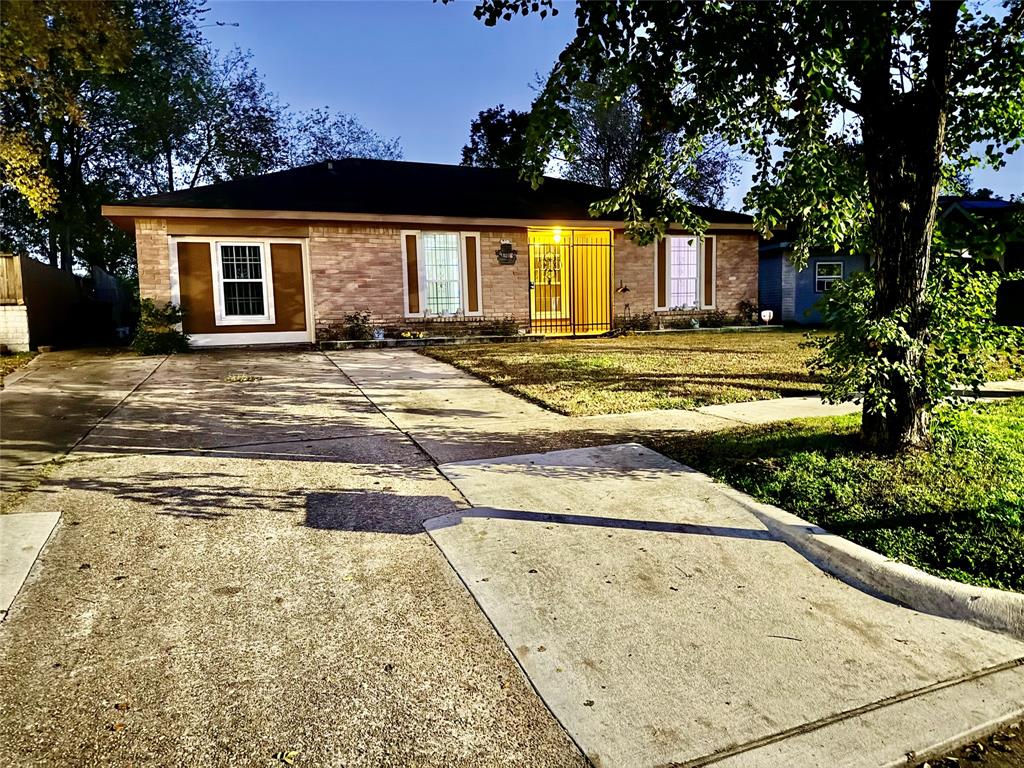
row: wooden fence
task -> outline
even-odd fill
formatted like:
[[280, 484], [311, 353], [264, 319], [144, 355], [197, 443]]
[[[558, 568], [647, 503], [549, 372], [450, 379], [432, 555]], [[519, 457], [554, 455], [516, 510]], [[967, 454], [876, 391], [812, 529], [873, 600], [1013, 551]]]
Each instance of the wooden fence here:
[[10, 254], [0, 253], [0, 305], [17, 305], [24, 304], [24, 297], [21, 264], [21, 258]]

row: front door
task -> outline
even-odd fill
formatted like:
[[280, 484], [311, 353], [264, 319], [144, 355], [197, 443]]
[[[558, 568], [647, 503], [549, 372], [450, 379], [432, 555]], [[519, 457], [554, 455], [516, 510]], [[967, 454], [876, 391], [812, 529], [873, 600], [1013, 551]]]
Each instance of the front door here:
[[529, 230], [531, 328], [533, 332], [551, 335], [589, 335], [611, 331], [611, 275], [612, 269], [611, 232], [607, 230], [563, 230], [555, 228]]

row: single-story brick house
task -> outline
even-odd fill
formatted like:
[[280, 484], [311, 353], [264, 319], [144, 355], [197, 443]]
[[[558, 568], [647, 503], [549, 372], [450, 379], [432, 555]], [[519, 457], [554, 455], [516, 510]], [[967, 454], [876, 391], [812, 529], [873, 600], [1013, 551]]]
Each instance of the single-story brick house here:
[[374, 325], [395, 330], [439, 319], [472, 322], [511, 319], [532, 333], [581, 335], [609, 331], [618, 316], [652, 312], [660, 321], [677, 315], [738, 314], [757, 305], [758, 241], [748, 215], [715, 209], [697, 208], [710, 226], [702, 239], [674, 229], [659, 243], [642, 247], [624, 236], [622, 220], [591, 218], [588, 206], [610, 195], [607, 189], [548, 177], [536, 190], [511, 171], [408, 162], [345, 159], [106, 205], [102, 212], [117, 225], [135, 233], [141, 296], [181, 305], [185, 312], [184, 328], [196, 346], [309, 342], [353, 312], [368, 311]]

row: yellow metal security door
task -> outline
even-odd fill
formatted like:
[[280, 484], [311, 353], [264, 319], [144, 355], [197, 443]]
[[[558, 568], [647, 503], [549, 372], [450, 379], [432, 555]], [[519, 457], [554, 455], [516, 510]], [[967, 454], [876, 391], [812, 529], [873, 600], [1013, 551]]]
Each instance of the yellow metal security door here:
[[607, 230], [566, 230], [551, 229], [533, 229], [529, 231], [531, 327], [534, 332], [552, 335], [580, 335], [604, 333], [611, 329], [611, 277], [612, 271], [611, 232]]

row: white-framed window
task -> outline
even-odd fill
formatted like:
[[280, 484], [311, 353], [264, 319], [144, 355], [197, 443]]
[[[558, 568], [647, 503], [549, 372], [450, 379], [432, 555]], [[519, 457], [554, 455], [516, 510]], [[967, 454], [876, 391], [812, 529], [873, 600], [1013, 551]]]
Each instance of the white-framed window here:
[[[406, 315], [411, 317], [464, 315], [477, 316], [482, 315], [480, 255], [480, 234], [472, 232], [415, 231], [402, 231], [402, 249]], [[412, 301], [410, 293], [416, 293], [416, 298]], [[416, 253], [410, 254], [414, 244]], [[419, 306], [414, 312], [412, 306]]]
[[703, 238], [692, 235], [671, 235], [666, 238], [665, 250], [664, 278], [666, 283], [664, 293], [664, 305], [657, 308], [664, 310], [690, 310], [715, 308], [715, 286], [717, 263], [716, 241], [713, 235]]
[[699, 242], [697, 237], [669, 237], [667, 253], [668, 259], [668, 307], [675, 309], [695, 309], [698, 305], [699, 279]]
[[215, 320], [217, 325], [271, 324], [275, 323], [271, 265], [269, 261], [269, 250], [263, 242], [215, 242], [211, 251], [214, 285]]
[[459, 234], [451, 232], [426, 232], [420, 234], [420, 243], [423, 262], [425, 310], [432, 315], [450, 315], [459, 313], [463, 308], [463, 284], [462, 251]]
[[829, 290], [834, 282], [844, 279], [844, 263], [836, 261], [820, 261], [815, 264], [815, 293], [823, 293]]

